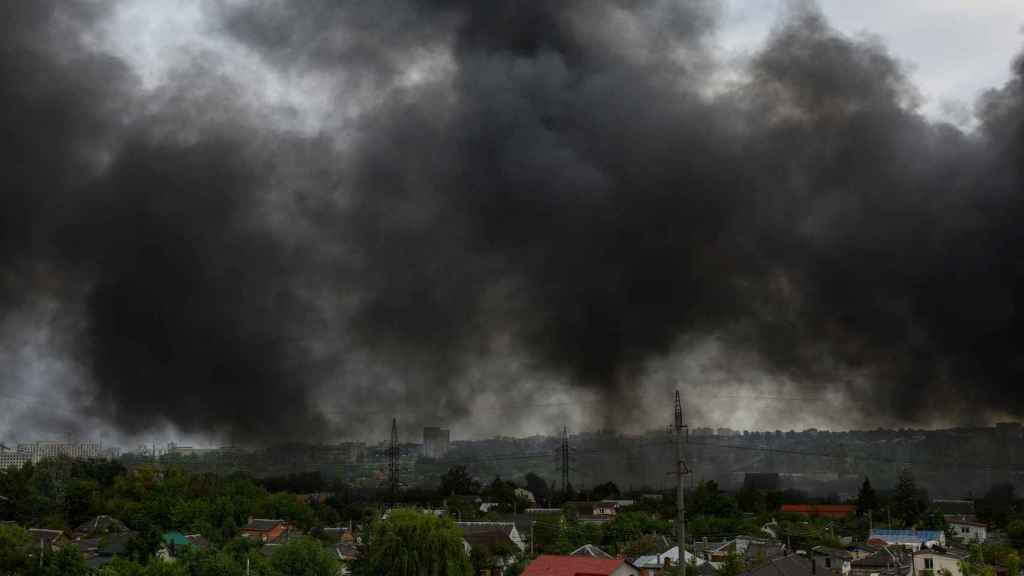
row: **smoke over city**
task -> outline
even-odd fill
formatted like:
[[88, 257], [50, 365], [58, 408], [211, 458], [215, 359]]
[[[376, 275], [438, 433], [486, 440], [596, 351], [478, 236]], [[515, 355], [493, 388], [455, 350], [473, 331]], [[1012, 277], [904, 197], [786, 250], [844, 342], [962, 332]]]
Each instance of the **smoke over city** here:
[[[19, 399], [62, 390], [73, 410], [130, 438], [165, 428], [241, 442], [325, 437], [380, 423], [398, 410], [417, 423], [525, 420], [558, 388], [597, 401], [585, 424], [598, 429], [638, 419], [660, 426], [669, 413], [647, 414], [642, 389], [654, 381], [685, 389], [708, 384], [697, 371], [676, 372], [680, 363], [711, 350], [722, 375], [751, 381], [743, 389], [811, 397], [836, 396], [854, 423], [918, 425], [985, 421], [1024, 416], [1024, 360], [1017, 343], [1024, 335], [1024, 60], [1005, 54], [1012, 78], [979, 97], [970, 127], [927, 118], [905, 64], [877, 38], [839, 34], [812, 4], [793, 4], [757, 51], [740, 64], [716, 58], [717, 1], [469, 2], [210, 2], [201, 9], [205, 29], [219, 44], [200, 44], [160, 70], [139, 69], [103, 39], [129, 3], [11, 0], [0, 9], [0, 394]], [[503, 413], [479, 412], [479, 397], [497, 398]], [[73, 428], [77, 419], [51, 415], [54, 429]]]

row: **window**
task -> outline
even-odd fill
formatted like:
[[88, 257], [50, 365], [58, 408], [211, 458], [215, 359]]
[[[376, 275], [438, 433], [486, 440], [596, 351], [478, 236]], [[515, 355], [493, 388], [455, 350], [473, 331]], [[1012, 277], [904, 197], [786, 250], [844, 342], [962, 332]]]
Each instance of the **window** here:
[[826, 557], [825, 560], [825, 567], [827, 568], [831, 568], [831, 559], [830, 557]]
[[933, 559], [931, 558], [924, 558], [924, 569], [928, 570], [932, 570], [933, 568]]

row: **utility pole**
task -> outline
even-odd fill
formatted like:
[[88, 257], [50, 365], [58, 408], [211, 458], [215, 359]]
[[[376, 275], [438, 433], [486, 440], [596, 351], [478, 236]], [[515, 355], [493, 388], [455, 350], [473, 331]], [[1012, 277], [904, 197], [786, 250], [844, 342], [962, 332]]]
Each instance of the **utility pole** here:
[[388, 451], [389, 465], [389, 485], [392, 503], [395, 504], [400, 483], [400, 452], [397, 429], [397, 419], [393, 418], [391, 430], [390, 446]]
[[677, 519], [678, 529], [677, 533], [678, 557], [678, 563], [680, 567], [680, 575], [685, 576], [686, 572], [685, 541], [685, 527], [684, 476], [689, 472], [686, 465], [683, 445], [684, 437], [689, 431], [683, 420], [683, 411], [679, 391], [676, 389], [674, 407], [674, 425], [676, 452], [677, 498]]
[[534, 526], [536, 522], [535, 520], [530, 523], [530, 555], [532, 559], [534, 556]]
[[563, 426], [562, 436], [560, 450], [560, 466], [563, 501], [568, 499], [569, 493], [569, 480], [570, 454], [567, 427]]

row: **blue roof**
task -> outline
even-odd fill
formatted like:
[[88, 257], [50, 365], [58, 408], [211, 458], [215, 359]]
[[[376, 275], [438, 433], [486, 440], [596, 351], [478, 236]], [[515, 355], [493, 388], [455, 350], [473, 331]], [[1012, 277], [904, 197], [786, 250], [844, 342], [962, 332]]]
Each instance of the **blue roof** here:
[[878, 538], [889, 541], [918, 541], [922, 542], [929, 541], [939, 541], [942, 537], [942, 531], [936, 531], [902, 530], [888, 529], [872, 529], [869, 538]]

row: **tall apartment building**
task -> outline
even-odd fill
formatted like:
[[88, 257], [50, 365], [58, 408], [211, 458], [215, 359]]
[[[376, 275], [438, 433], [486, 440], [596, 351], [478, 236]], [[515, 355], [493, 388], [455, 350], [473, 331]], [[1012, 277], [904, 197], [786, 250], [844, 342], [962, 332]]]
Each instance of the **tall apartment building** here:
[[19, 468], [32, 460], [30, 455], [16, 451], [4, 450], [0, 449], [0, 470], [10, 468]]
[[23, 443], [18, 444], [16, 453], [28, 457], [30, 461], [36, 463], [44, 459], [50, 459], [62, 457], [77, 459], [110, 458], [117, 456], [117, 450], [109, 448], [104, 449], [101, 443], [74, 443], [50, 441]]
[[326, 445], [322, 447], [322, 452], [329, 461], [335, 461], [347, 463], [356, 463], [363, 460], [366, 452], [366, 445], [362, 442], [344, 442], [332, 445]]
[[450, 430], [437, 427], [424, 427], [423, 432], [423, 447], [422, 456], [430, 458], [441, 458], [447, 453], [450, 443]]

